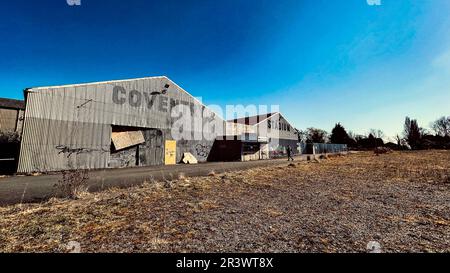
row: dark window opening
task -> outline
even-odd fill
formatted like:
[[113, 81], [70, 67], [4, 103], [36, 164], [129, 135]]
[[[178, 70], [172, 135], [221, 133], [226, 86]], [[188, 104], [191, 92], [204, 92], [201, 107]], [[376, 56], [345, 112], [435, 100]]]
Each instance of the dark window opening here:
[[245, 155], [249, 154], [253, 154], [257, 153], [260, 149], [260, 144], [258, 143], [243, 143], [243, 154]]

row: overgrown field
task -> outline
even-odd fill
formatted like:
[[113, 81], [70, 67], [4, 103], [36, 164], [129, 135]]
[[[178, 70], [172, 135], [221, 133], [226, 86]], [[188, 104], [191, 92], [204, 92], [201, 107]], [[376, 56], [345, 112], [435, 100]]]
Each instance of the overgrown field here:
[[168, 183], [153, 183], [125, 190], [113, 190], [96, 194], [87, 194], [78, 200], [52, 200], [46, 204], [22, 205], [0, 208], [0, 252], [65, 252], [70, 241], [80, 242], [81, 252], [365, 252], [369, 241], [378, 241], [385, 252], [450, 252], [450, 151], [426, 151], [421, 152], [399, 152], [378, 156], [371, 153], [364, 153], [332, 158], [318, 162], [299, 162], [294, 164], [195, 178], [182, 178]]

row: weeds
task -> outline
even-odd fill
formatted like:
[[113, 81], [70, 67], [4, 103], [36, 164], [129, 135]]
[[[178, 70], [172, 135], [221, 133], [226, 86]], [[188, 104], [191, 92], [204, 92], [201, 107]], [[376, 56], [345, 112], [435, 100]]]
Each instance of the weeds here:
[[62, 198], [66, 198], [74, 200], [78, 199], [84, 194], [88, 193], [88, 188], [89, 172], [86, 170], [76, 170], [72, 171], [66, 171], [62, 173], [62, 177], [54, 187], [55, 189], [55, 196]]

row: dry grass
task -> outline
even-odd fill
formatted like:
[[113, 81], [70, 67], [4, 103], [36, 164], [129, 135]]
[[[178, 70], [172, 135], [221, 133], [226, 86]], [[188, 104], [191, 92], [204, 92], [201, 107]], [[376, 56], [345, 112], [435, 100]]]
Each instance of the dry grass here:
[[142, 186], [123, 190], [114, 190], [82, 196], [77, 200], [63, 200], [55, 199], [43, 204], [15, 206], [0, 208], [0, 252], [67, 252], [69, 242], [80, 242], [82, 252], [319, 252], [365, 252], [368, 241], [378, 241], [386, 252], [450, 252], [450, 152], [440, 151], [426, 151], [422, 152], [398, 153], [376, 156], [372, 153], [355, 154], [318, 161], [297, 163], [278, 167], [262, 168], [198, 178], [187, 178], [183, 176], [169, 183], [147, 183]]

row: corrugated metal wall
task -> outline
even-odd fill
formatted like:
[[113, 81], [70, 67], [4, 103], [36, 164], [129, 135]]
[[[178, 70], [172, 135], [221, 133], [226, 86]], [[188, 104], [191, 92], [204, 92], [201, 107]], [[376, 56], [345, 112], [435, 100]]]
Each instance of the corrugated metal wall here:
[[[112, 125], [156, 129], [164, 131], [166, 138], [170, 138], [170, 130], [172, 126], [171, 107], [181, 103], [194, 107], [198, 107], [212, 114], [210, 110], [206, 109], [201, 103], [166, 77], [156, 77], [139, 79], [65, 86], [30, 89], [27, 93], [27, 101], [18, 173], [58, 171], [69, 169], [92, 169], [105, 168], [109, 167]], [[209, 152], [207, 147], [212, 147], [213, 142], [208, 140], [189, 141], [180, 141], [179, 146], [178, 160], [180, 160], [183, 152], [188, 151], [206, 160]], [[224, 122], [220, 117], [214, 116], [215, 121], [219, 123]]]

